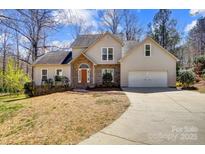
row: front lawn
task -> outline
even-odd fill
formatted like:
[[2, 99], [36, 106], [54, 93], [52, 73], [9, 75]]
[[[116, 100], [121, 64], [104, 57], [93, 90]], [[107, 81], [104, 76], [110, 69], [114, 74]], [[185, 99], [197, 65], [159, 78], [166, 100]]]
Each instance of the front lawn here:
[[[8, 96], [0, 97], [0, 144], [76, 144], [93, 134], [97, 132], [114, 121], [116, 119], [124, 112], [129, 105], [128, 99], [124, 93], [120, 91], [111, 91], [107, 92], [97, 91], [93, 91], [91, 92], [65, 92], [30, 98], [25, 99], [25, 96], [21, 96], [10, 98]], [[16, 99], [16, 101], [12, 100]]]

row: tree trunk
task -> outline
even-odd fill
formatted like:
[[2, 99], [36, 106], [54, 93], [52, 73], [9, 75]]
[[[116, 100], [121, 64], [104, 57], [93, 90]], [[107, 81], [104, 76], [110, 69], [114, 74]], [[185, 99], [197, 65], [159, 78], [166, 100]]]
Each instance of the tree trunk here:
[[16, 34], [16, 48], [17, 56], [16, 63], [16, 67], [19, 68], [19, 61], [20, 57], [19, 48], [19, 39], [17, 31]]

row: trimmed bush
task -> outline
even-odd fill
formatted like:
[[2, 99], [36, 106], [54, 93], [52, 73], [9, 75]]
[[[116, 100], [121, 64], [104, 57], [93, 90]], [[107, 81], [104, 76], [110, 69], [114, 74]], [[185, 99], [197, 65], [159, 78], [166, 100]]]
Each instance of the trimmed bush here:
[[71, 87], [64, 85], [55, 85], [51, 86], [51, 84], [48, 84], [48, 82], [43, 85], [39, 86], [35, 85], [35, 83], [33, 82], [29, 82], [24, 85], [25, 90], [25, 94], [26, 94], [31, 97], [36, 96], [44, 95], [53, 93], [57, 92], [61, 92], [71, 90]]
[[104, 74], [103, 75], [103, 84], [107, 85], [108, 84], [112, 83], [113, 78], [112, 80], [112, 74], [110, 73], [106, 73]]
[[35, 83], [33, 82], [28, 82], [24, 84], [24, 93], [29, 96], [31, 97], [35, 95]]
[[194, 83], [195, 79], [195, 75], [193, 71], [189, 70], [183, 70], [179, 72], [179, 78], [178, 78], [181, 83], [183, 84], [183, 87], [188, 87], [192, 84]]
[[69, 86], [70, 81], [68, 77], [64, 76], [56, 76], [54, 77], [55, 81], [55, 84], [59, 85], [57, 84], [60, 83], [60, 85]]
[[56, 75], [54, 78], [55, 78], [55, 81], [61, 81], [61, 76]]

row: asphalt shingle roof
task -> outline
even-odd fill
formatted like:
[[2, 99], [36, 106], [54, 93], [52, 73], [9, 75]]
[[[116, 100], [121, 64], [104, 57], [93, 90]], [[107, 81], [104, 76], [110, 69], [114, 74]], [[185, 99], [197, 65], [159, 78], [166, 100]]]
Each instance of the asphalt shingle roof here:
[[76, 47], [88, 47], [103, 35], [104, 34], [90, 34], [86, 35], [79, 35], [71, 45], [71, 48]]
[[33, 64], [67, 64], [72, 58], [72, 54], [71, 52], [63, 51], [54, 51], [50, 52], [47, 52], [47, 53], [43, 55], [38, 58], [37, 59]]

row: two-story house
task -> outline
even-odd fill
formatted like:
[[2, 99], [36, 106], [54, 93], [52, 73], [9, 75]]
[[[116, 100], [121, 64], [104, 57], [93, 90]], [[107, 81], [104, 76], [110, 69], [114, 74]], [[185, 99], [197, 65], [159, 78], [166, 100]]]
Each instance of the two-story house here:
[[66, 52], [62, 51], [56, 52], [49, 52], [40, 57], [34, 62], [33, 67], [34, 72], [33, 79], [37, 85], [41, 84], [43, 79], [44, 80], [51, 78], [53, 79], [55, 75], [66, 76], [70, 79], [72, 87], [85, 87], [89, 86], [91, 87], [102, 84], [103, 73], [111, 72], [113, 78], [113, 82], [123, 87], [162, 87], [175, 86], [176, 78], [176, 64], [177, 58], [149, 37], [140, 42], [132, 41], [123, 41], [117, 36], [107, 32], [103, 34], [81, 35], [71, 44], [72, 52]]

